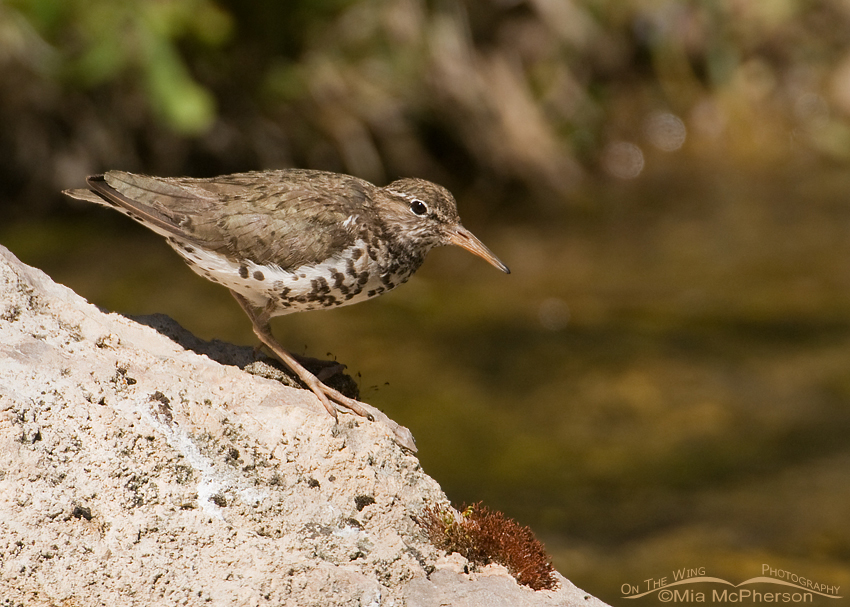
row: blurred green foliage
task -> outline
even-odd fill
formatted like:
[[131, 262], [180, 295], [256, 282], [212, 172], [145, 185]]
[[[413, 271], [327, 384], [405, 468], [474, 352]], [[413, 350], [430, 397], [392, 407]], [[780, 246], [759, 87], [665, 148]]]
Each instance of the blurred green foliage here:
[[667, 111], [687, 125], [688, 151], [768, 163], [795, 145], [844, 162], [850, 155], [850, 56], [845, 43], [850, 7], [840, 0], [726, 1], [502, 0], [425, 2], [421, 0], [359, 0], [216, 2], [209, 0], [143, 0], [131, 3], [102, 0], [12, 0], [0, 5], [0, 153], [12, 160], [0, 169], [4, 198], [44, 199], [47, 192], [78, 182], [80, 174], [115, 167], [171, 174], [211, 174], [235, 170], [296, 165], [347, 171], [379, 182], [401, 174], [419, 174], [458, 187], [472, 187], [491, 199], [513, 183], [544, 200], [568, 191], [587, 170], [606, 169], [606, 147], [623, 139], [645, 145], [648, 116]]
[[193, 78], [177, 46], [183, 39], [207, 47], [219, 47], [231, 36], [232, 21], [229, 15], [210, 2], [203, 0], [188, 0], [180, 2], [112, 2], [108, 0], [18, 0], [9, 4], [5, 12], [17, 11], [21, 28], [27, 22], [48, 47], [32, 65], [39, 77], [86, 90], [112, 83], [126, 76], [141, 77], [148, 102], [157, 117], [178, 133], [190, 135], [207, 132], [216, 116], [215, 100], [212, 92]]

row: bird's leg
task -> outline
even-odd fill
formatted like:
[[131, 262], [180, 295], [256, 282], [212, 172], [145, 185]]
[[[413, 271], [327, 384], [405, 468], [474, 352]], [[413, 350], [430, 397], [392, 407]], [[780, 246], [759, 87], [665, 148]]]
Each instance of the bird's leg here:
[[332, 401], [367, 419], [374, 420], [373, 415], [369, 412], [357, 401], [324, 384], [319, 378], [304, 367], [295, 356], [286, 350], [272, 335], [269, 323], [270, 317], [270, 311], [268, 307], [258, 314], [253, 306], [241, 295], [234, 291], [230, 291], [251, 320], [255, 334], [281, 361], [295, 373], [319, 399], [328, 412], [334, 419], [338, 419], [337, 410]]
[[315, 374], [318, 379], [323, 382], [339, 373], [341, 373], [346, 369], [346, 365], [335, 361], [324, 360], [302, 355], [290, 353], [302, 366], [320, 369]]
[[[346, 369], [346, 365], [337, 361], [331, 361], [318, 359], [303, 355], [299, 355], [291, 352], [289, 354], [297, 360], [304, 367], [309, 366], [313, 368], [319, 368], [319, 371], [315, 374], [318, 379], [323, 382], [339, 373], [341, 373]], [[236, 299], [252, 320], [253, 325], [256, 313], [251, 305], [240, 300], [241, 296]], [[260, 343], [253, 348], [253, 356], [255, 360], [259, 359], [265, 341]], [[237, 293], [230, 291], [236, 297]]]
[[[320, 369], [315, 374], [318, 379], [323, 382], [339, 373], [341, 373], [346, 369], [346, 365], [337, 361], [330, 361], [297, 354], [289, 352], [302, 366]], [[259, 360], [264, 343], [262, 342], [253, 348], [253, 356], [255, 360]]]

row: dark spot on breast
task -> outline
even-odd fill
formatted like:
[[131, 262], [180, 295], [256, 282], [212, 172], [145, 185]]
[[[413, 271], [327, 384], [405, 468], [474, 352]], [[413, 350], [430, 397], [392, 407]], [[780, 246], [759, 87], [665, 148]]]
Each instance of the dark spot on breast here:
[[253, 273], [254, 280], [263, 281], [265, 277], [264, 278], [264, 274], [260, 271], [258, 270]]
[[330, 288], [325, 278], [319, 276], [319, 278], [312, 280], [311, 283], [313, 294], [318, 295], [322, 295], [330, 293]]
[[367, 246], [367, 252], [369, 256], [373, 261], [377, 261], [377, 250], [369, 246]]
[[359, 274], [358, 279], [358, 283], [361, 287], [367, 283], [369, 279], [369, 272], [364, 271]]
[[352, 252], [351, 254], [351, 258], [352, 260], [356, 260], [360, 258], [363, 254], [363, 250], [359, 248], [355, 248]]
[[281, 299], [288, 299], [288, 294], [289, 294], [291, 290], [289, 287], [285, 287], [280, 291], [279, 295]]
[[345, 279], [345, 275], [341, 272], [335, 270], [332, 274], [332, 277], [334, 281], [334, 285], [333, 285], [335, 289], [340, 289], [343, 285]]
[[248, 270], [247, 266], [243, 265], [240, 265], [238, 269], [239, 276], [245, 280], [248, 276]]

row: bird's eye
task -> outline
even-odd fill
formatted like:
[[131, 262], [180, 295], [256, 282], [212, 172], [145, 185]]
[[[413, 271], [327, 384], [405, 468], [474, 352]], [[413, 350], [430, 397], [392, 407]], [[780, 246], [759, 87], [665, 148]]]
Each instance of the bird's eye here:
[[420, 200], [416, 199], [411, 202], [410, 206], [410, 210], [415, 214], [419, 216], [425, 215], [428, 211], [428, 208], [426, 204]]

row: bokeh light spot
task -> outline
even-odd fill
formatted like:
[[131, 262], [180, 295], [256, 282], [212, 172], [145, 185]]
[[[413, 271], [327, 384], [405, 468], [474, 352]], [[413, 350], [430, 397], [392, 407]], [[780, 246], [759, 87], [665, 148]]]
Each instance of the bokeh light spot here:
[[687, 131], [685, 124], [679, 117], [669, 112], [657, 112], [650, 115], [646, 120], [644, 124], [644, 130], [647, 138], [652, 145], [662, 151], [671, 152], [679, 150], [685, 142]]
[[602, 165], [606, 172], [615, 177], [622, 179], [632, 179], [638, 176], [642, 172], [645, 162], [642, 150], [636, 145], [632, 143], [623, 141], [617, 141], [607, 145], [602, 154]]

